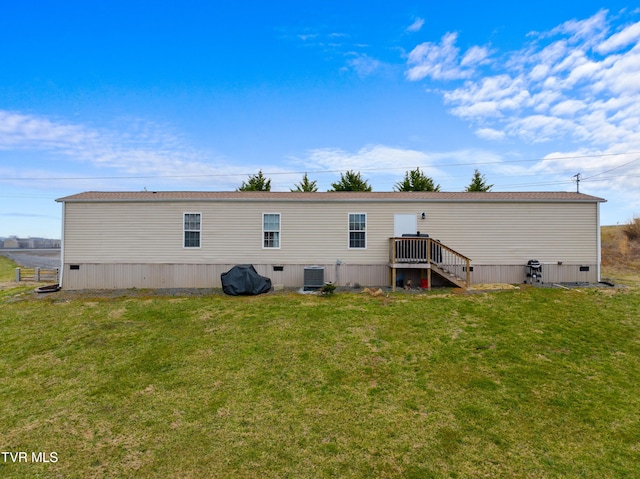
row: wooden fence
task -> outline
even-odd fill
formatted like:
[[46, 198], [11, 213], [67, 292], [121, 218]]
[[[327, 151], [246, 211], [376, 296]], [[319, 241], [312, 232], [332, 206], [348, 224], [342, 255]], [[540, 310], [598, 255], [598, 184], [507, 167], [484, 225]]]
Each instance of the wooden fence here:
[[15, 268], [15, 278], [16, 282], [26, 281], [39, 282], [48, 282], [55, 283], [59, 282], [59, 268], [52, 269], [36, 268]]

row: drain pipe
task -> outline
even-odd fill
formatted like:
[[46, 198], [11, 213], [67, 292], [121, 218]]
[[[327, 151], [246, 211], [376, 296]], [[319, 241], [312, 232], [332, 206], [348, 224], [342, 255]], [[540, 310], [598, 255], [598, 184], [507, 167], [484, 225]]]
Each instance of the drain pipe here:
[[61, 234], [60, 257], [60, 262], [58, 282], [61, 289], [63, 285], [64, 268], [65, 256], [65, 233], [66, 227], [65, 223], [66, 209], [66, 204], [63, 200], [61, 203], [62, 208], [61, 214], [62, 218], [61, 225]]
[[337, 287], [339, 284], [339, 268], [341, 264], [342, 263], [340, 259], [338, 259], [336, 260], [335, 271], [335, 283]]

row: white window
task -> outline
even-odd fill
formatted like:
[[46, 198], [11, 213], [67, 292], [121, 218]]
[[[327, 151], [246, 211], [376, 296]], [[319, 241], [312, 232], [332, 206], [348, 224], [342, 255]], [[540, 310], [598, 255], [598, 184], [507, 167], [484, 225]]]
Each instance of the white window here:
[[271, 248], [280, 249], [280, 213], [263, 213], [263, 248]]
[[183, 246], [186, 248], [200, 248], [201, 244], [201, 213], [184, 213], [184, 227]]
[[356, 249], [362, 249], [366, 248], [366, 213], [350, 213], [349, 216], [348, 226], [349, 234], [349, 248]]

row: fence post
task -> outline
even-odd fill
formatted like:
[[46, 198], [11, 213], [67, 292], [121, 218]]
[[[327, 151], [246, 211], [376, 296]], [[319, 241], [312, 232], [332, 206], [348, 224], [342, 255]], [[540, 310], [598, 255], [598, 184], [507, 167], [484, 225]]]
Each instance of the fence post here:
[[40, 280], [40, 269], [39, 267], [35, 267], [34, 270], [34, 280], [35, 282], [39, 282]]
[[19, 267], [15, 269], [15, 278], [16, 282], [20, 282], [21, 278], [21, 272]]

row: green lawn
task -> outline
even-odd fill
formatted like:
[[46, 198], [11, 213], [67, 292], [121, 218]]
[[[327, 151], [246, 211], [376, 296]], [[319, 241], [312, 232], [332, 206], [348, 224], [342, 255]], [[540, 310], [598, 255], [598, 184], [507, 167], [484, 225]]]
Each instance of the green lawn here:
[[15, 280], [15, 269], [17, 266], [17, 264], [5, 256], [0, 254], [0, 282], [3, 282]]
[[[28, 464], [0, 459], [0, 477], [50, 477], [395, 478], [640, 478], [640, 290], [574, 290], [529, 288], [486, 294], [395, 294], [383, 299], [348, 292], [326, 297], [280, 293], [255, 297], [198, 296], [160, 297], [142, 292], [112, 297], [59, 293], [37, 296], [22, 289], [6, 290], [0, 296], [0, 403], [2, 407], [1, 451], [28, 452]], [[33, 463], [31, 452], [57, 453], [57, 462]]]

